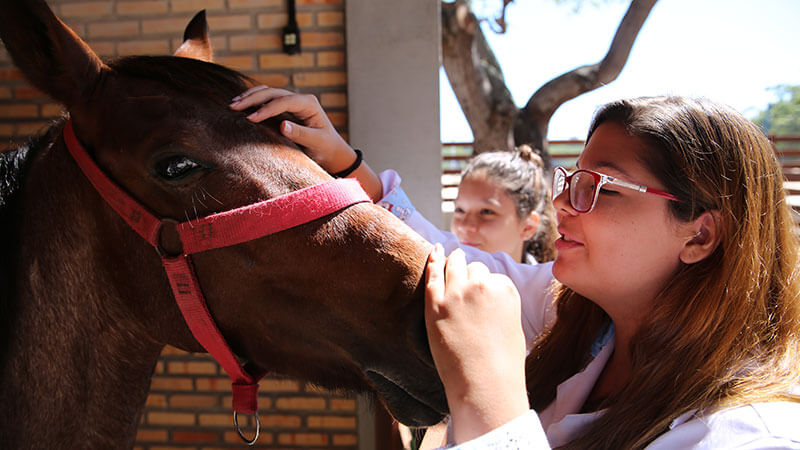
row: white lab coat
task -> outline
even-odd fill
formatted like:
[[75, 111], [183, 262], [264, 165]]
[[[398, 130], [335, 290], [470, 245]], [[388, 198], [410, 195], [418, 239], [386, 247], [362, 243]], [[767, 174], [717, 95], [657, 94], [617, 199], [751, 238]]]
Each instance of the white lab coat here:
[[[667, 431], [646, 447], [653, 450], [699, 449], [800, 449], [800, 404], [791, 402], [771, 402], [746, 405], [714, 412], [690, 412], [675, 419]], [[598, 338], [594, 359], [581, 371], [558, 386], [555, 400], [541, 414], [531, 411], [480, 437], [452, 448], [462, 450], [552, 448], [573, 440], [584, 426], [594, 421], [603, 411], [580, 415], [580, 410], [613, 352], [614, 344], [612, 327]], [[493, 272], [508, 275], [520, 292], [522, 311], [522, 327], [529, 344], [555, 321], [555, 311], [550, 290], [553, 280], [551, 263], [533, 265], [516, 263], [505, 253], [489, 254], [471, 247], [463, 246], [468, 261], [481, 261]], [[447, 255], [460, 245], [453, 234], [439, 230], [418, 213], [400, 188], [400, 178], [396, 172], [389, 170], [380, 174], [385, 196], [379, 203], [400, 218], [430, 242], [443, 244]]]

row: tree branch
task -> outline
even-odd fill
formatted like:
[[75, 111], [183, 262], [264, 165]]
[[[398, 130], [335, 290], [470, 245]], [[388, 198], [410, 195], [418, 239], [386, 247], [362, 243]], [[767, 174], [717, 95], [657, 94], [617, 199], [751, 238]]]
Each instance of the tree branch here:
[[514, 148], [512, 128], [518, 110], [506, 86], [502, 70], [486, 40], [476, 18], [464, 0], [458, 0], [452, 3], [442, 3], [442, 46], [443, 66], [456, 96], [475, 137], [475, 152]]
[[534, 93], [520, 113], [525, 118], [522, 120], [547, 124], [558, 107], [567, 101], [591, 90], [595, 89], [616, 79], [624, 67], [636, 38], [650, 12], [658, 0], [632, 0], [628, 10], [620, 23], [606, 56], [597, 64], [583, 66], [555, 78], [544, 85]]

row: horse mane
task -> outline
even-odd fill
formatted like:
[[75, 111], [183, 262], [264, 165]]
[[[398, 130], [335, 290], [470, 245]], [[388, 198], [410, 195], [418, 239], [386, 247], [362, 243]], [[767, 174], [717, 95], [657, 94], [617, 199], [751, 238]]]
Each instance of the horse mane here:
[[18, 260], [19, 240], [19, 221], [21, 204], [19, 200], [19, 192], [31, 161], [37, 153], [51, 146], [66, 119], [62, 118], [55, 121], [45, 133], [32, 137], [26, 142], [17, 147], [0, 152], [0, 254], [4, 255], [0, 260], [0, 330], [0, 367], [7, 362], [6, 356], [10, 339], [15, 308], [12, 298], [15, 268]]

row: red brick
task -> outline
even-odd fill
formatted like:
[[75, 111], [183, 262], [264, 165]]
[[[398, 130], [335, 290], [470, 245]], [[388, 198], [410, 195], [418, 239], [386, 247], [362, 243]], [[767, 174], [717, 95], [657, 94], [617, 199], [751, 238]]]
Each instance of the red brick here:
[[231, 30], [249, 30], [251, 27], [251, 15], [227, 15], [225, 16], [209, 16], [208, 21], [210, 29], [214, 31]]
[[259, 383], [259, 388], [261, 392], [300, 392], [300, 382], [296, 380], [286, 379], [264, 378]]
[[317, 25], [321, 27], [332, 26], [342, 26], [344, 23], [344, 13], [337, 11], [322, 11], [317, 13]]
[[238, 71], [242, 71], [251, 70], [255, 68], [254, 58], [249, 55], [237, 55], [233, 56], [227, 56], [215, 57], [214, 62], [221, 65], [231, 68]]
[[195, 415], [191, 413], [167, 412], [147, 412], [147, 423], [159, 425], [195, 425]]
[[334, 446], [349, 446], [358, 444], [358, 439], [356, 435], [350, 434], [334, 434], [333, 437], [332, 442]]
[[188, 22], [188, 18], [160, 18], [156, 19], [151, 19], [143, 20], [141, 26], [143, 34], [155, 34], [166, 33], [171, 35], [182, 35], [184, 29]]
[[171, 377], [153, 376], [151, 383], [151, 390], [169, 390], [188, 391], [193, 390], [192, 378], [182, 377]]
[[[257, 443], [259, 449], [264, 447], [274, 443], [274, 435], [262, 429]], [[224, 433], [224, 442], [228, 443], [232, 443], [239, 444], [237, 448], [242, 446], [242, 441], [237, 432], [233, 431], [229, 431]], [[250, 429], [243, 430], [246, 437], [251, 438], [252, 436], [252, 430]]]
[[0, 118], [10, 118], [14, 119], [21, 118], [35, 118], [39, 116], [38, 106], [34, 104], [16, 103], [9, 104], [5, 104], [0, 107]]
[[50, 127], [51, 123], [48, 121], [36, 121], [32, 122], [28, 122], [18, 123], [16, 127], [16, 135], [24, 135], [28, 136], [40, 134]]
[[12, 92], [10, 88], [8, 87], [0, 86], [0, 99], [10, 99], [12, 96]]
[[180, 431], [176, 430], [171, 432], [171, 441], [182, 443], [214, 443], [219, 441], [219, 437], [218, 433], [211, 432], [191, 431]]
[[346, 86], [347, 80], [346, 72], [332, 71], [324, 71], [322, 72], [309, 72], [297, 73], [293, 75], [293, 79], [294, 85], [298, 87], [317, 86]]
[[284, 398], [280, 398], [276, 400], [276, 405], [277, 409], [290, 410], [324, 410], [326, 406], [326, 402], [324, 398], [302, 397], [286, 397]]
[[53, 118], [60, 117], [64, 113], [65, 109], [64, 105], [58, 104], [48, 103], [40, 105], [40, 116], [43, 118]]
[[212, 395], [206, 395], [180, 394], [178, 395], [173, 395], [169, 397], [169, 406], [173, 408], [205, 408], [219, 405], [219, 400], [218, 396]]
[[338, 51], [326, 51], [322, 52], [317, 52], [317, 67], [343, 67], [345, 64], [345, 57], [344, 52]]
[[162, 394], [150, 394], [147, 398], [145, 405], [148, 407], [166, 407], [167, 405], [166, 396]]
[[200, 10], [206, 9], [207, 10], [219, 10], [224, 9], [224, 0], [171, 0], [172, 12], [189, 12], [194, 13]]
[[343, 32], [334, 31], [329, 32], [306, 32], [301, 34], [301, 45], [303, 48], [310, 47], [326, 47], [343, 46], [345, 41]]
[[198, 425], [205, 427], [228, 427], [233, 425], [232, 413], [228, 414], [219, 414], [206, 413], [198, 415]]
[[314, 67], [314, 55], [311, 53], [304, 53], [293, 55], [289, 55], [281, 53], [272, 53], [259, 56], [259, 67], [263, 69], [303, 68]]
[[166, 1], [160, 0], [137, 0], [133, 1], [121, 1], [117, 3], [117, 15], [131, 15], [136, 16], [162, 14], [166, 13], [168, 10], [168, 5]]
[[0, 123], [0, 137], [6, 138], [8, 137], [12, 137], [14, 134], [14, 126], [13, 124], [5, 123]]
[[328, 439], [327, 435], [319, 433], [278, 433], [278, 443], [284, 445], [328, 445]]
[[168, 435], [166, 430], [143, 430], [141, 429], [137, 431], [136, 441], [153, 442], [162, 442], [167, 441]]
[[217, 375], [217, 364], [210, 361], [193, 361], [172, 361], [167, 363], [167, 372], [171, 374], [192, 374], [213, 375]]
[[331, 399], [330, 409], [334, 411], [355, 411], [356, 407], [355, 401], [351, 399]]
[[94, 52], [98, 55], [102, 57], [109, 57], [116, 56], [116, 43], [113, 41], [95, 41], [88, 41], [87, 43]]
[[285, 0], [229, 0], [229, 5], [230, 9], [256, 8], [273, 7], [283, 7], [285, 4]]
[[263, 33], [261, 34], [252, 34], [231, 36], [229, 39], [230, 50], [233, 51], [258, 50], [281, 49], [282, 47], [281, 35], [277, 33]]
[[331, 122], [334, 127], [343, 127], [347, 125], [347, 113], [341, 112], [326, 112]]
[[59, 16], [63, 18], [88, 17], [98, 17], [111, 15], [112, 9], [112, 2], [104, 1], [95, 1], [91, 2], [61, 3]]
[[268, 86], [275, 87], [284, 87], [289, 84], [290, 80], [286, 75], [277, 73], [261, 73], [257, 74], [251, 74], [250, 76], [259, 84], [264, 84]]
[[0, 69], [0, 81], [17, 81], [25, 79], [22, 73], [19, 69], [14, 67], [8, 68]]
[[136, 55], [162, 55], [170, 53], [169, 44], [169, 40], [135, 40], [137, 41], [121, 42], [118, 45], [118, 54], [121, 56]]
[[308, 428], [342, 429], [356, 429], [356, 422], [354, 417], [350, 416], [309, 416], [307, 419]]
[[196, 386], [197, 391], [216, 391], [229, 392], [232, 390], [230, 378], [224, 378], [221, 377], [217, 378], [210, 378], [204, 377], [202, 378], [198, 378], [195, 380]]
[[260, 415], [260, 420], [262, 427], [277, 428], [300, 428], [302, 423], [300, 416], [294, 415], [265, 414], [267, 415]]
[[185, 351], [169, 345], [168, 345], [163, 348], [163, 349], [161, 353], [162, 356], [167, 355], [187, 355], [190, 353]]
[[[288, 14], [284, 13], [274, 13], [272, 14], [259, 14], [257, 17], [257, 26], [262, 29], [281, 29], [288, 24]], [[310, 13], [299, 13], [295, 15], [297, 23], [300, 28], [304, 28], [313, 26], [313, 15]]]
[[121, 21], [117, 20], [112, 22], [100, 22], [90, 23], [88, 26], [88, 34], [91, 38], [102, 37], [125, 37], [137, 35], [139, 31], [139, 25], [137, 21]]
[[347, 106], [347, 95], [343, 93], [322, 93], [319, 98], [321, 104], [324, 108], [335, 107], [342, 107]]

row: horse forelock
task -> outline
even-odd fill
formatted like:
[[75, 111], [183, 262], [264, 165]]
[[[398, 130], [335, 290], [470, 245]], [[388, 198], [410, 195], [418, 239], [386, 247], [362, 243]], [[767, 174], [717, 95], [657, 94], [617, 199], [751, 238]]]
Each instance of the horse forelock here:
[[[182, 122], [189, 124], [184, 131], [193, 134], [198, 127], [219, 130], [218, 137], [228, 144], [255, 141], [293, 146], [292, 142], [282, 136], [279, 131], [280, 121], [292, 117], [286, 114], [257, 123], [250, 122], [244, 117], [256, 110], [235, 111], [228, 108], [232, 98], [241, 93], [255, 82], [247, 76], [223, 66], [194, 59], [170, 56], [130, 56], [113, 60], [108, 63], [112, 76], [126, 80], [124, 86], [113, 86], [110, 93], [100, 88], [92, 102], [105, 103], [107, 108], [118, 115], [122, 107], [130, 110], [117, 116], [120, 122], [132, 123], [124, 118], [152, 114], [152, 124], [162, 125], [167, 118], [171, 123]], [[101, 113], [102, 120], [107, 120], [110, 114]], [[139, 120], [139, 124], [147, 128], [145, 121]], [[115, 97], [121, 101], [114, 103]], [[131, 134], [142, 136], [139, 132]]]

